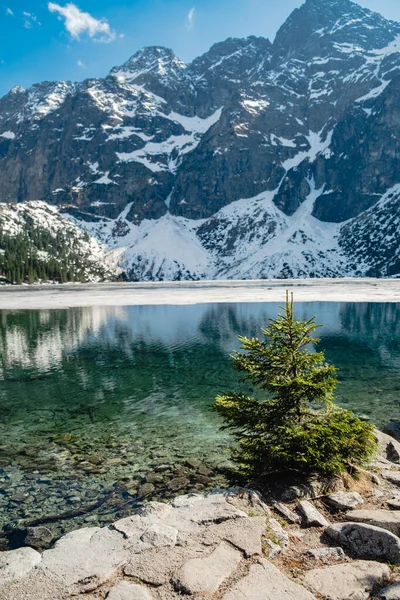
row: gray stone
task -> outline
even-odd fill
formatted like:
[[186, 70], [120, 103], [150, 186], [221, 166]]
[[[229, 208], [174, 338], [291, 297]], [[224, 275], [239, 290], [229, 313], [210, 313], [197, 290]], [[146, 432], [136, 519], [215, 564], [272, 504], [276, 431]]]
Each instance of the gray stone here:
[[177, 529], [166, 525], [160, 524], [153, 524], [145, 530], [141, 537], [141, 539], [143, 542], [155, 547], [171, 546], [175, 546], [177, 541], [178, 533]]
[[57, 576], [62, 580], [66, 588], [70, 588], [72, 593], [91, 591], [112, 577], [125, 561], [128, 555], [127, 548], [127, 543], [119, 532], [106, 528], [93, 527], [77, 530], [67, 534], [58, 540], [53, 548], [43, 553], [40, 568]]
[[272, 564], [264, 559], [260, 559], [257, 564], [250, 566], [249, 574], [240, 580], [223, 596], [223, 600], [317, 600], [312, 594], [302, 586], [289, 579], [285, 574], [280, 571]]
[[265, 503], [257, 492], [242, 488], [234, 488], [223, 493], [227, 502], [250, 516], [271, 516], [271, 512], [269, 506]]
[[116, 585], [117, 586], [112, 587], [107, 596], [107, 600], [153, 600], [154, 597], [150, 591], [144, 586], [123, 581]]
[[277, 544], [276, 544], [269, 539], [265, 539], [265, 545], [268, 550], [269, 551], [265, 550], [265, 553], [268, 557], [271, 560], [275, 559], [278, 555], [282, 553], [282, 547]]
[[10, 551], [4, 552], [0, 552], [0, 584], [4, 583], [8, 581], [19, 580], [25, 576], [36, 566], [41, 562], [41, 555], [33, 549], [29, 547], [25, 547]]
[[294, 524], [298, 524], [301, 523], [301, 518], [293, 511], [287, 506], [285, 504], [278, 502], [274, 502], [273, 506], [277, 512], [284, 516], [287, 521]]
[[281, 525], [276, 519], [271, 518], [268, 523], [270, 532], [272, 534], [271, 537], [273, 537], [272, 541], [278, 544], [281, 548], [283, 552], [288, 548], [289, 544], [289, 534]]
[[170, 514], [172, 510], [172, 508], [170, 504], [152, 501], [146, 504], [137, 511], [137, 514], [142, 517], [155, 517], [158, 519], [163, 519], [167, 518]]
[[174, 581], [176, 588], [185, 593], [192, 594], [212, 594], [216, 592], [224, 581], [233, 573], [239, 564], [242, 558], [242, 554], [227, 543], [222, 542], [211, 554], [205, 557], [192, 559], [188, 561], [183, 565]]
[[365, 523], [387, 530], [398, 536], [400, 535], [400, 511], [388, 510], [354, 510], [346, 514], [346, 520], [351, 521]]
[[28, 527], [27, 530], [24, 541], [25, 545], [29, 546], [36, 549], [45, 549], [49, 545], [53, 538], [53, 534], [48, 528], [44, 527]]
[[330, 525], [326, 519], [315, 507], [312, 503], [306, 500], [304, 500], [299, 502], [296, 508], [300, 513], [303, 517], [303, 525], [306, 527], [324, 527]]
[[364, 503], [364, 501], [361, 495], [357, 492], [346, 492], [340, 491], [328, 495], [325, 499], [330, 506], [336, 510], [341, 511], [351, 510]]
[[222, 493], [212, 493], [204, 496], [199, 494], [191, 494], [175, 498], [172, 502], [172, 506], [180, 509], [177, 515], [179, 522], [188, 521], [201, 525], [216, 523], [220, 523], [229, 519], [248, 518], [245, 512], [238, 509], [226, 500], [226, 495]]
[[389, 531], [375, 526], [362, 523], [347, 522], [331, 525], [325, 531], [326, 535], [336, 542], [347, 547], [356, 556], [360, 558], [368, 558], [380, 560], [385, 560], [394, 564], [400, 564], [400, 539]]
[[311, 591], [320, 596], [325, 600], [367, 600], [375, 588], [385, 584], [389, 581], [391, 572], [388, 566], [380, 563], [369, 561], [353, 561], [355, 562], [315, 569], [307, 572], [304, 578], [304, 582]]
[[384, 428], [384, 433], [385, 433], [391, 436], [398, 441], [400, 441], [400, 421], [390, 421]]
[[390, 585], [381, 590], [380, 591], [376, 596], [382, 600], [400, 600], [400, 582]]
[[232, 521], [227, 521], [218, 525], [212, 525], [207, 527], [204, 533], [203, 540], [205, 544], [209, 545], [217, 543], [222, 540], [227, 541], [243, 552], [248, 558], [258, 554], [262, 555], [262, 537], [265, 533], [267, 529], [267, 525], [266, 518], [262, 516], [260, 517], [254, 517]]
[[393, 498], [387, 501], [388, 506], [392, 509], [396, 510], [400, 510], [400, 499], [399, 497], [397, 498]]
[[345, 556], [343, 549], [340, 547], [330, 547], [326, 548], [322, 548], [310, 549], [305, 552], [310, 556], [318, 560], [322, 559], [326, 559], [343, 560]]
[[168, 482], [167, 486], [169, 490], [176, 492], [185, 488], [190, 484], [190, 480], [188, 478], [184, 477], [176, 477]]
[[375, 430], [375, 436], [378, 444], [377, 451], [377, 455], [385, 460], [395, 463], [400, 463], [400, 443], [393, 437], [376, 429]]
[[396, 485], [400, 486], [400, 472], [394, 471], [386, 470], [381, 472], [381, 476], [388, 481]]

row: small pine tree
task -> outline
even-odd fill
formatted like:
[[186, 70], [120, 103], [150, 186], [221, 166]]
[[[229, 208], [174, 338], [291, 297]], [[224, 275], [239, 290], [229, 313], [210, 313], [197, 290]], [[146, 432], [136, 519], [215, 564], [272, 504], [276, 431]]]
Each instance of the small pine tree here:
[[308, 321], [295, 320], [293, 294], [290, 301], [287, 293], [286, 306], [282, 308], [283, 312], [262, 331], [267, 340], [240, 338], [244, 352], [237, 352], [232, 356], [236, 370], [246, 373], [243, 380], [251, 382], [256, 389], [267, 395], [266, 399], [257, 399], [241, 393], [229, 392], [217, 397], [215, 408], [232, 431], [239, 445], [233, 451], [233, 457], [238, 466], [238, 472], [247, 477], [257, 478], [274, 473], [296, 472], [332, 475], [349, 470], [351, 465], [364, 464], [376, 449], [373, 427], [358, 419], [351, 411], [343, 410], [333, 403], [337, 383], [335, 367], [326, 363], [323, 352], [314, 352], [310, 346], [320, 341], [311, 335], [319, 327], [313, 318]]

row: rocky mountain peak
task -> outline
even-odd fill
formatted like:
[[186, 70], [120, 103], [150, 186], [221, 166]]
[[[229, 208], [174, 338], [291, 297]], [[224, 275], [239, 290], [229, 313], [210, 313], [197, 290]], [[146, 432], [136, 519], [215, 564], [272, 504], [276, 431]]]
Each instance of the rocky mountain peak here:
[[149, 46], [140, 50], [121, 66], [117, 66], [111, 70], [110, 75], [117, 77], [119, 79], [126, 80], [130, 82], [145, 78], [147, 76], [156, 76], [163, 79], [171, 78], [175, 79], [180, 77], [187, 67], [186, 64], [179, 60], [171, 49], [159, 46]]
[[287, 20], [279, 30], [274, 41], [274, 53], [277, 61], [297, 55], [301, 58], [308, 55], [317, 53], [320, 48], [335, 44], [348, 44], [356, 48], [367, 50], [382, 48], [389, 44], [400, 32], [400, 25], [386, 19], [379, 14], [371, 11], [350, 0], [308, 0], [299, 8], [294, 10]]

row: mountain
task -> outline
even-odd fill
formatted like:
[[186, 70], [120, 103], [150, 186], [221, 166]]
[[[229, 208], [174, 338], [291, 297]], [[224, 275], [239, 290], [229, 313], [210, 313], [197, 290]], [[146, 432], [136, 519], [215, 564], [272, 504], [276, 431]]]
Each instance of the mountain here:
[[308, 0], [287, 19], [273, 41], [253, 36], [246, 39], [228, 38], [188, 65], [179, 60], [170, 48], [145, 47], [103, 79], [90, 79], [81, 83], [45, 82], [26, 90], [16, 87], [0, 100], [0, 200], [7, 203], [42, 200], [96, 239], [101, 246], [119, 260], [119, 267], [133, 280], [344, 276], [391, 276], [400, 274], [398, 231], [400, 185], [400, 25], [347, 0]]

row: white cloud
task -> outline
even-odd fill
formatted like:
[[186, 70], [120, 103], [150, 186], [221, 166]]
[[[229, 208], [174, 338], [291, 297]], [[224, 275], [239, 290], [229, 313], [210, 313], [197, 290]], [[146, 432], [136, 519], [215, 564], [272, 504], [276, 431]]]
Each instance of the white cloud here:
[[41, 24], [33, 13], [28, 13], [30, 12], [23, 11], [23, 16], [25, 17], [24, 24], [25, 28], [30, 29], [32, 28], [33, 24], [38, 25], [36, 26], [41, 26]]
[[82, 62], [84, 61], [78, 60], [77, 62], [77, 66], [83, 69], [86, 69], [86, 65]]
[[186, 26], [189, 30], [193, 28], [195, 15], [195, 7], [191, 8], [187, 16]]
[[103, 18], [99, 20], [95, 18], [90, 14], [81, 10], [74, 3], [67, 3], [64, 7], [49, 1], [48, 6], [49, 11], [53, 13], [58, 13], [60, 17], [65, 19], [65, 26], [67, 30], [74, 39], [79, 40], [81, 35], [85, 33], [89, 35], [94, 41], [106, 43], [115, 40], [117, 34], [111, 28], [107, 20]]
[[7, 7], [6, 10], [6, 14], [12, 16], [14, 16], [14, 14], [12, 10], [10, 9], [12, 8]]

